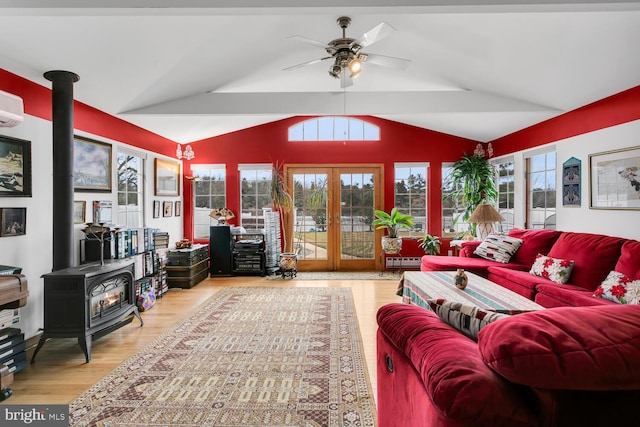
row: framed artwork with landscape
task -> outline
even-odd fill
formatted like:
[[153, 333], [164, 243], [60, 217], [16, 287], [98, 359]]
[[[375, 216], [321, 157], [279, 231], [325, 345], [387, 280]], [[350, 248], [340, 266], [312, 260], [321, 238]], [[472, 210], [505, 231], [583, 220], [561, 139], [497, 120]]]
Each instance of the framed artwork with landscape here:
[[180, 164], [181, 163], [163, 159], [157, 158], [155, 160], [155, 178], [154, 182], [155, 186], [155, 196], [180, 196]]
[[112, 146], [109, 144], [89, 139], [75, 136], [74, 139], [74, 151], [73, 170], [74, 192], [111, 192], [112, 184], [111, 185]]
[[32, 196], [31, 179], [31, 142], [29, 141], [4, 136], [0, 136], [0, 197], [28, 197]]
[[627, 148], [589, 155], [590, 179], [590, 209], [617, 209], [640, 210], [640, 146]]

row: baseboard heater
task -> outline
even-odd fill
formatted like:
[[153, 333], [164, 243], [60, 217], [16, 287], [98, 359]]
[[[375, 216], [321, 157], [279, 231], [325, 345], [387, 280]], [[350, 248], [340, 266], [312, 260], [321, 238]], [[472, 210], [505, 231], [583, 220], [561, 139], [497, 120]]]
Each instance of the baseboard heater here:
[[385, 257], [385, 266], [387, 269], [398, 268], [419, 268], [421, 261], [421, 257]]

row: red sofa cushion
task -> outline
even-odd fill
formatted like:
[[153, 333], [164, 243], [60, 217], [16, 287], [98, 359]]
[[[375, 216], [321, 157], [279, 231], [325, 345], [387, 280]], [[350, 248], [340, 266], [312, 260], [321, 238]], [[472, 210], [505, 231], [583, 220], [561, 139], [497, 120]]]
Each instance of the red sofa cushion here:
[[524, 270], [528, 268], [526, 265], [511, 263], [504, 264], [482, 258], [471, 257], [456, 257], [425, 255], [421, 261], [421, 271], [449, 271], [461, 268], [467, 271], [474, 273], [483, 277], [487, 277], [487, 270], [489, 267], [499, 265], [499, 266], [518, 270]]
[[579, 390], [640, 390], [640, 306], [623, 306], [614, 304], [606, 306], [584, 307], [564, 307], [521, 314], [490, 324], [480, 331], [478, 345], [483, 360], [500, 375], [516, 383], [544, 389]]
[[630, 240], [626, 240], [622, 246], [621, 250], [621, 254], [615, 267], [614, 270], [619, 272], [633, 279], [640, 279], [640, 241]]
[[[476, 343], [445, 323], [435, 313], [414, 305], [391, 303], [380, 308], [377, 313], [378, 331], [403, 354], [407, 357], [421, 378], [425, 388], [434, 405], [444, 416], [453, 420], [451, 425], [527, 425], [531, 418], [530, 409], [516, 388], [490, 369], [480, 357]], [[408, 373], [397, 370], [394, 375], [408, 375]], [[504, 419], [511, 420], [505, 424]]]
[[511, 237], [522, 239], [523, 243], [513, 257], [511, 262], [526, 265], [530, 267], [539, 253], [546, 255], [563, 232], [555, 230], [538, 229], [534, 230], [530, 229], [516, 229], [511, 230], [508, 234]]
[[605, 279], [609, 272], [613, 270], [621, 254], [621, 248], [625, 240], [621, 238], [587, 233], [563, 232], [549, 252], [548, 256], [561, 259], [574, 260], [574, 266], [569, 283], [576, 285], [588, 290], [592, 291]]
[[538, 283], [536, 287], [535, 302], [547, 308], [570, 306], [577, 307], [582, 306], [605, 305], [613, 304], [613, 302], [599, 298], [593, 297], [594, 292], [575, 285], [560, 285], [553, 283]]
[[497, 267], [493, 266], [488, 269], [489, 273], [487, 277], [489, 280], [500, 285], [529, 299], [533, 300], [535, 293], [535, 286], [541, 282], [551, 282], [546, 279], [536, 276], [526, 271], [520, 271], [502, 267]]

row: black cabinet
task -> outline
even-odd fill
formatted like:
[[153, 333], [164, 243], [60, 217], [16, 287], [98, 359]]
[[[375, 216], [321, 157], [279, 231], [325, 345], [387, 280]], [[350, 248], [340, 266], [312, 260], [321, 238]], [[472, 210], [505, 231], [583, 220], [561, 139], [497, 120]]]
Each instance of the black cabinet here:
[[234, 235], [233, 244], [233, 274], [266, 275], [265, 259], [265, 243], [264, 234], [260, 232], [253, 232]]

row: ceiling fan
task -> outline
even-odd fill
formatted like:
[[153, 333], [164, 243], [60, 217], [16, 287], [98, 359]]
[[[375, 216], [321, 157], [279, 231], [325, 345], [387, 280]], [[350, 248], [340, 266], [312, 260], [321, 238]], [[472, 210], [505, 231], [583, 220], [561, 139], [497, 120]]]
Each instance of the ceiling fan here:
[[[334, 59], [329, 69], [329, 75], [341, 81], [341, 89], [353, 85], [352, 79], [358, 76], [362, 69], [362, 64], [366, 62], [398, 69], [405, 69], [410, 65], [411, 60], [361, 52], [362, 48], [366, 47], [388, 36], [397, 30], [383, 21], [356, 39], [346, 37], [346, 28], [351, 24], [351, 18], [343, 16], [337, 19], [337, 24], [342, 30], [342, 37], [333, 40], [328, 43], [324, 43], [302, 36], [291, 36], [290, 39], [298, 40], [305, 43], [324, 48], [330, 56], [323, 57], [285, 68], [284, 70], [291, 70], [314, 64], [329, 59]], [[350, 74], [347, 77], [347, 70]]]

